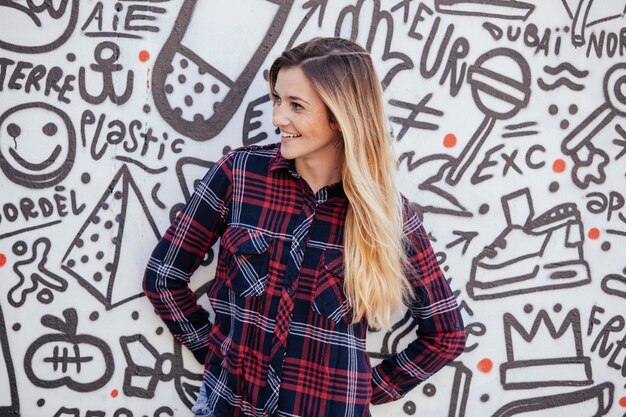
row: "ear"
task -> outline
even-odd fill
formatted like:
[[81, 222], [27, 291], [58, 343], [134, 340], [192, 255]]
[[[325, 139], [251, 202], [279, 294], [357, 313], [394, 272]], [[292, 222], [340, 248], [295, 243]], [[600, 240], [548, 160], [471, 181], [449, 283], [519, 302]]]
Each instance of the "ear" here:
[[329, 111], [328, 110], [328, 115], [330, 124], [333, 128], [337, 129], [338, 132], [342, 133], [342, 131], [341, 127], [337, 122], [333, 114]]

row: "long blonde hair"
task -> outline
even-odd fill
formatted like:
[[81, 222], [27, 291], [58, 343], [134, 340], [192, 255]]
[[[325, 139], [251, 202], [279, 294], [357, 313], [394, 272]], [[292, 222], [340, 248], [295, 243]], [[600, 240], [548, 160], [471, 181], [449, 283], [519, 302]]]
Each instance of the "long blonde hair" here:
[[411, 292], [405, 273], [407, 263], [404, 243], [402, 199], [397, 186], [396, 173], [396, 161], [392, 139], [386, 129], [381, 86], [369, 53], [356, 43], [342, 38], [316, 38], [283, 53], [271, 66], [269, 76], [270, 88], [272, 92], [280, 69], [284, 67], [299, 66], [310, 80], [328, 109], [330, 120], [338, 124], [342, 134], [344, 161], [342, 175], [343, 187], [349, 202], [344, 233], [344, 287], [346, 295], [353, 309], [353, 322], [358, 322], [365, 316], [372, 328], [389, 327], [393, 313], [410, 297]]

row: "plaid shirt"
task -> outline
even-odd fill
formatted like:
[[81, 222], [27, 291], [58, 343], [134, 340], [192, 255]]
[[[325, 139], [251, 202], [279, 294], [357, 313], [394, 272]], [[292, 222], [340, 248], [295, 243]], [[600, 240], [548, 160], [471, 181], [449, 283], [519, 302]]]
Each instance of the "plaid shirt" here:
[[[217, 416], [369, 416], [369, 405], [395, 401], [463, 352], [465, 337], [461, 315], [419, 219], [405, 198], [404, 227], [412, 245], [408, 252], [418, 276], [408, 276], [419, 304], [409, 307], [418, 324], [417, 337], [406, 349], [391, 356], [372, 369], [366, 350], [367, 320], [350, 325], [351, 311], [343, 289], [343, 232], [348, 203], [341, 183], [326, 186], [315, 194], [295, 170], [294, 161], [283, 159], [276, 144], [231, 151], [214, 165], [199, 184], [187, 205], [166, 232], [150, 257], [144, 280], [145, 293], [173, 334], [205, 365], [204, 382], [207, 393], [207, 408]], [[209, 322], [207, 313], [199, 307], [187, 283], [205, 254], [219, 237], [221, 241], [215, 280], [211, 281], [207, 294], [216, 315], [214, 325]]]

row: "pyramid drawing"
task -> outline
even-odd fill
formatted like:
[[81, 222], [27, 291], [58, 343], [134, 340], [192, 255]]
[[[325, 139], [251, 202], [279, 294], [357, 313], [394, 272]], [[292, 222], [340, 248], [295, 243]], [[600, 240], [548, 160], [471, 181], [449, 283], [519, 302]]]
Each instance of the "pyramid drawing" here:
[[144, 253], [145, 245], [137, 245], [124, 238], [128, 235], [131, 240], [144, 242], [150, 245], [150, 235], [154, 236], [154, 246], [161, 237], [139, 189], [125, 164], [116, 174], [91, 213], [76, 235], [64, 256], [62, 262], [62, 269], [77, 279], [82, 286], [109, 310], [142, 295], [141, 279], [149, 253]]

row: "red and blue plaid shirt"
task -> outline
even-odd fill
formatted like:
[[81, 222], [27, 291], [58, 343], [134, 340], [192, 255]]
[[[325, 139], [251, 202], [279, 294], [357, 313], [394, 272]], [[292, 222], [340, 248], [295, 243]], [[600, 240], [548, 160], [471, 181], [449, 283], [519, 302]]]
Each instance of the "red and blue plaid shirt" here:
[[[145, 293], [173, 334], [205, 365], [204, 382], [207, 393], [207, 408], [217, 416], [369, 416], [369, 405], [395, 401], [463, 352], [465, 337], [461, 315], [420, 221], [409, 202], [405, 199], [404, 229], [411, 243], [408, 256], [417, 274], [408, 277], [419, 303], [408, 307], [418, 323], [417, 337], [404, 349], [372, 368], [366, 350], [367, 320], [351, 325], [351, 311], [343, 289], [343, 234], [348, 201], [340, 183], [327, 186], [314, 193], [295, 170], [294, 161], [281, 158], [278, 144], [231, 151], [213, 166], [199, 184], [186, 206], [166, 232], [150, 257], [144, 280]], [[215, 279], [210, 284], [207, 294], [216, 315], [213, 325], [209, 322], [207, 312], [197, 305], [193, 292], [187, 287], [190, 278], [217, 238], [221, 238]]]

